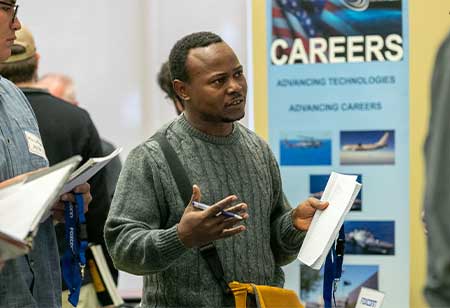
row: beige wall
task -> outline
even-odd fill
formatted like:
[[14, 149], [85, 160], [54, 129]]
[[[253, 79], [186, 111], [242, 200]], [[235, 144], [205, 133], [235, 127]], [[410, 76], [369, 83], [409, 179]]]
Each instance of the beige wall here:
[[412, 0], [410, 5], [410, 120], [411, 133], [410, 137], [411, 161], [410, 183], [411, 187], [410, 193], [411, 241], [411, 307], [424, 307], [425, 303], [423, 299], [422, 292], [426, 271], [426, 248], [420, 220], [420, 214], [422, 206], [424, 181], [424, 170], [422, 144], [426, 135], [429, 110], [429, 88], [431, 75], [435, 54], [440, 43], [450, 28], [450, 0], [434, 0], [430, 1]]
[[252, 0], [252, 15], [253, 37], [253, 46], [254, 88], [253, 92], [254, 96], [254, 117], [255, 131], [262, 137], [268, 141], [268, 102], [267, 79], [267, 71], [266, 58], [267, 52], [266, 41], [266, 18], [265, 1], [261, 0]]

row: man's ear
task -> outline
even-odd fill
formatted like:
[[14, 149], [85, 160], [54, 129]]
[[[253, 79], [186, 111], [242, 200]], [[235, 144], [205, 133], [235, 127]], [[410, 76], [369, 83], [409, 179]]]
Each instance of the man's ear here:
[[189, 93], [188, 95], [187, 87], [186, 83], [180, 80], [176, 79], [172, 81], [172, 82], [174, 90], [179, 97], [184, 101], [188, 101], [190, 98]]

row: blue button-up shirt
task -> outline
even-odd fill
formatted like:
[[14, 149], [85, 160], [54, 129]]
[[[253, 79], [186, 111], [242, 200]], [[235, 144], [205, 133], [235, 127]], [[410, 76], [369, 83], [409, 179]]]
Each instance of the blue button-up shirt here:
[[[52, 219], [50, 218], [40, 224], [38, 233], [33, 241], [33, 249], [28, 255], [7, 261], [3, 269], [0, 273], [0, 307], [16, 308], [35, 307], [44, 308], [61, 307], [61, 285], [59, 259], [55, 234]], [[44, 154], [37, 152], [30, 143], [29, 136], [33, 136], [34, 141], [40, 139], [37, 122], [31, 107], [22, 92], [8, 80], [0, 77], [0, 182], [20, 174], [48, 166], [48, 162]]]

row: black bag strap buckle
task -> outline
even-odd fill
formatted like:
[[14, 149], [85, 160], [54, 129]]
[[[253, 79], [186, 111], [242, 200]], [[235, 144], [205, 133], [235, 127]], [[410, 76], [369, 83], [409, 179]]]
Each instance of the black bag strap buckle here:
[[338, 238], [336, 242], [336, 255], [340, 257], [342, 257], [344, 254], [345, 243], [345, 239]]

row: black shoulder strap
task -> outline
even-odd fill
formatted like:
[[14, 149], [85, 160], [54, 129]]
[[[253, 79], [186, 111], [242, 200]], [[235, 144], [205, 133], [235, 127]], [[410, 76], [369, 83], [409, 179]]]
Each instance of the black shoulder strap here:
[[192, 194], [192, 186], [188, 176], [184, 168], [175, 151], [168, 141], [165, 135], [166, 131], [156, 133], [153, 137], [158, 142], [167, 161], [172, 174], [175, 180], [178, 189], [180, 193], [185, 205], [189, 204]]
[[[169, 166], [185, 205], [189, 204], [192, 194], [192, 185], [186, 171], [173, 148], [168, 141], [166, 137], [166, 131], [156, 133], [153, 137], [158, 142], [167, 161]], [[225, 293], [229, 293], [229, 288], [224, 276], [223, 267], [217, 252], [216, 248], [213, 243], [210, 243], [199, 248], [200, 253], [208, 265], [215, 278], [219, 283]]]

